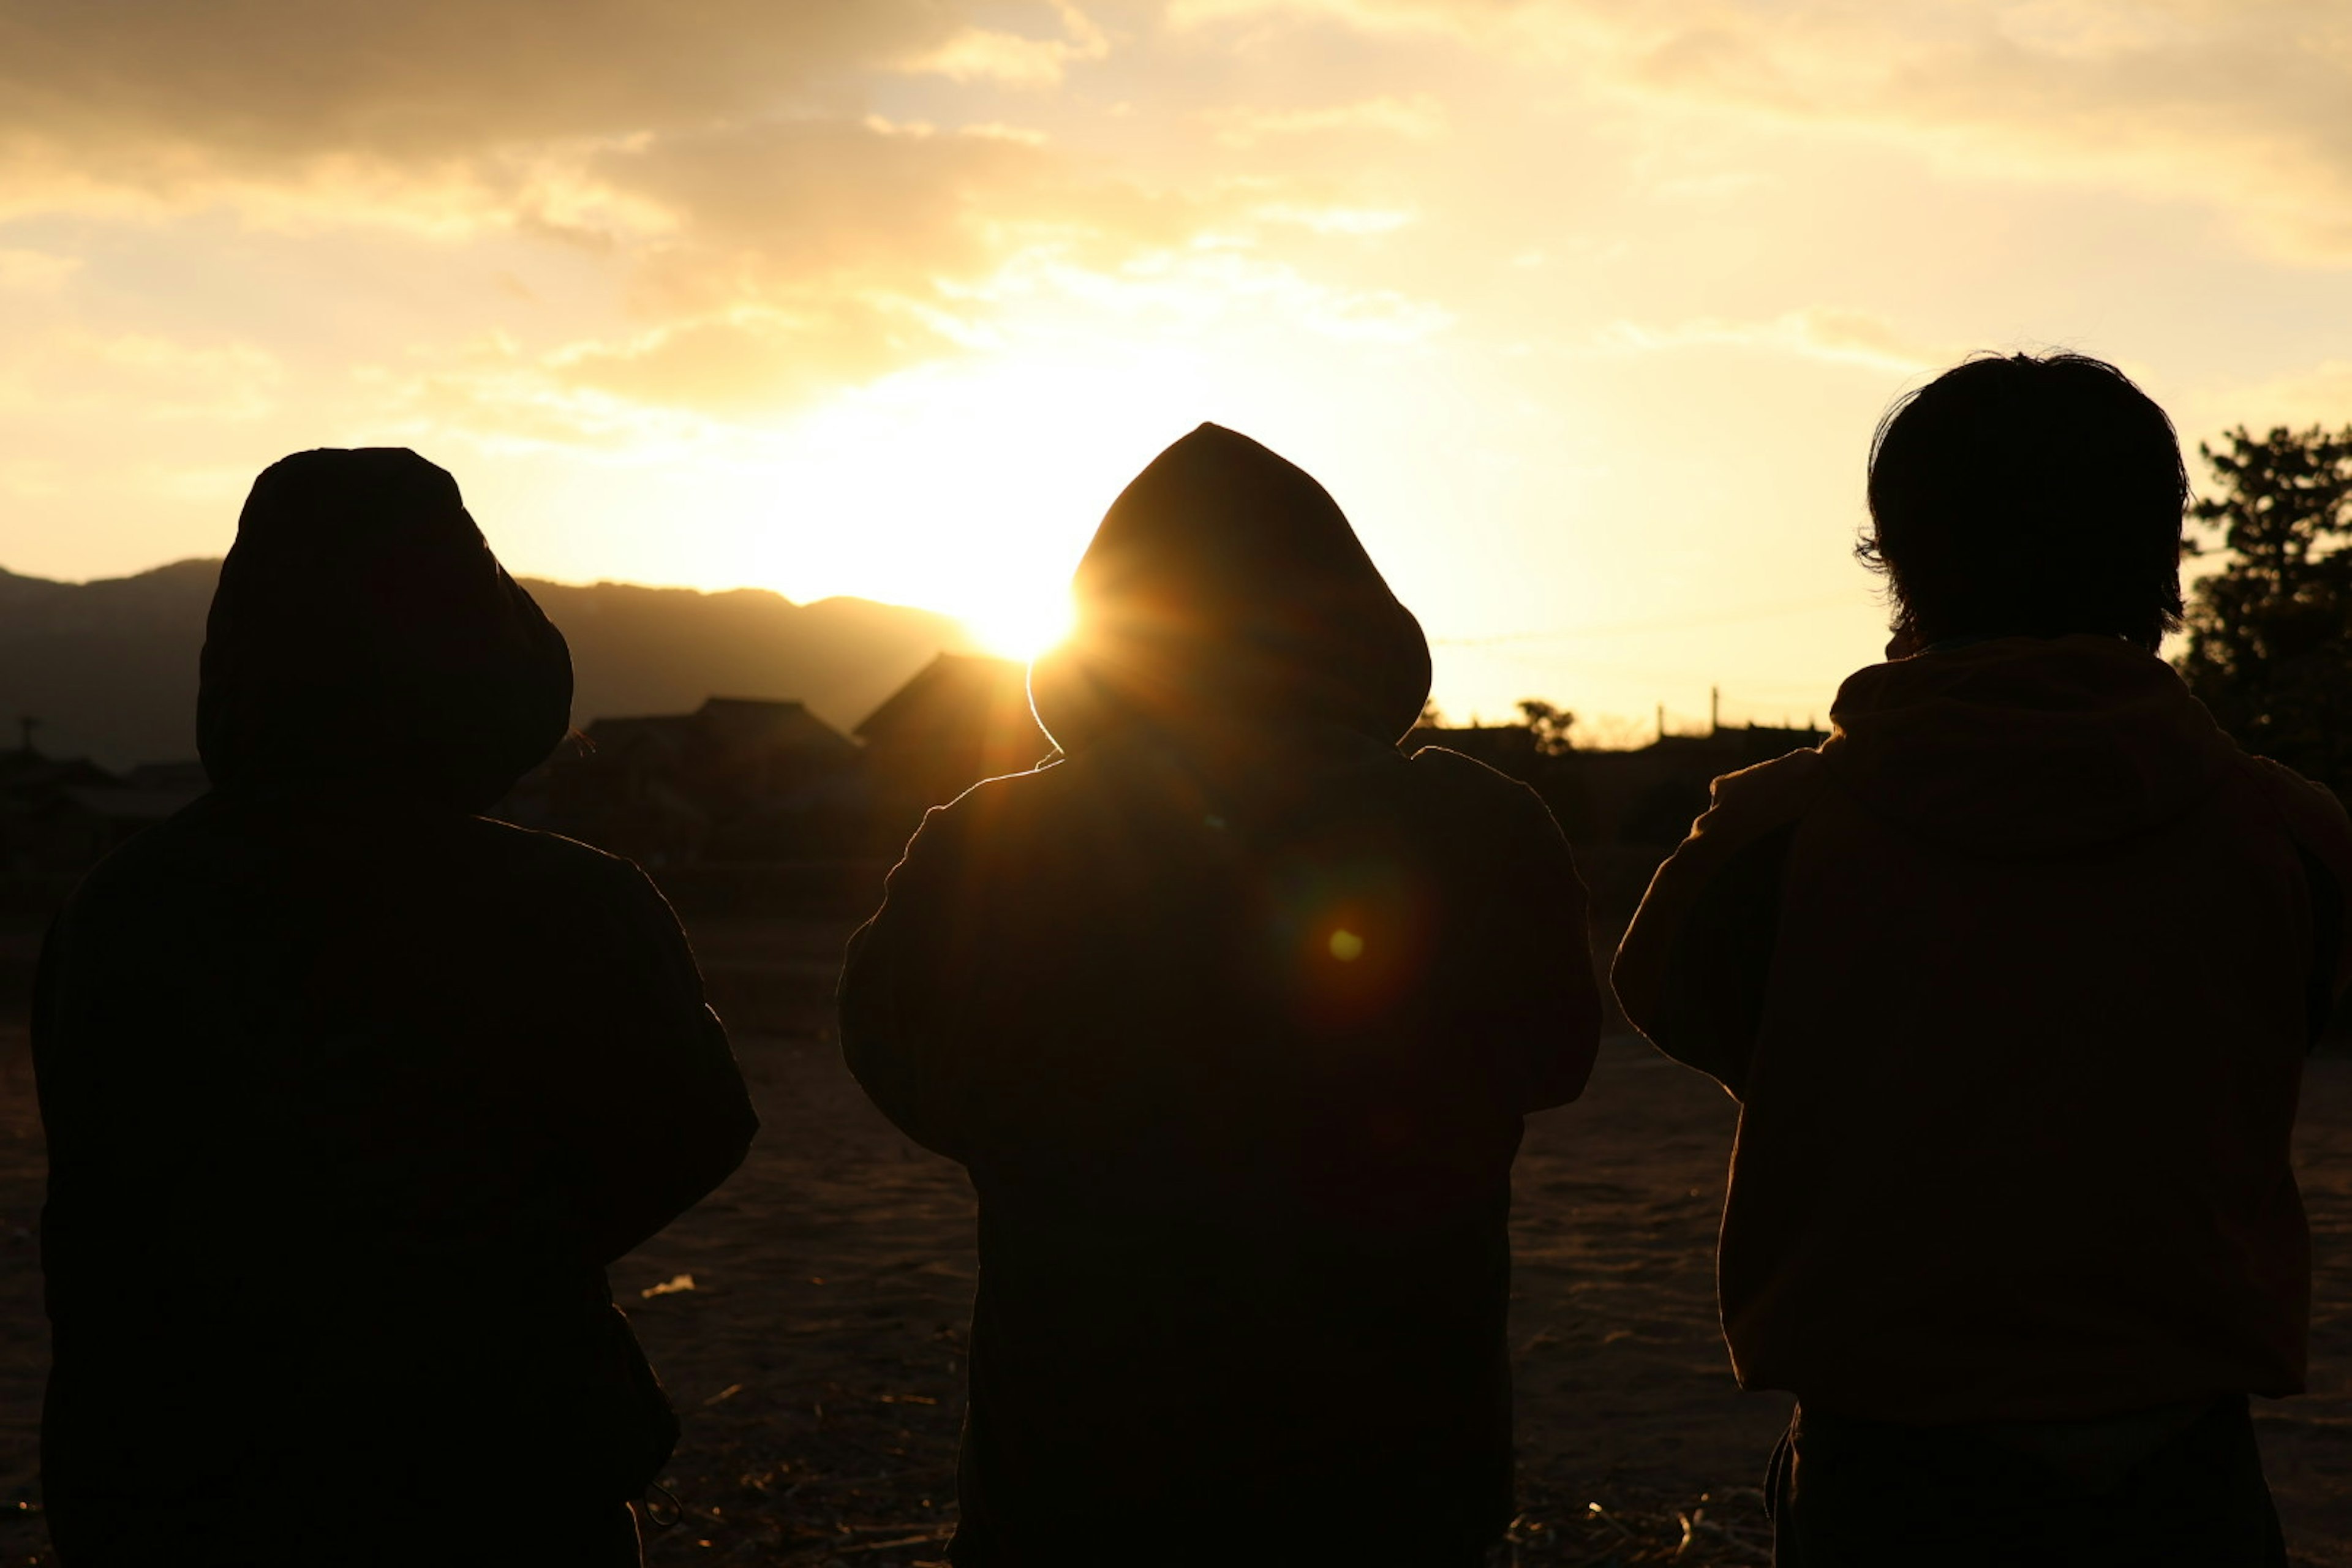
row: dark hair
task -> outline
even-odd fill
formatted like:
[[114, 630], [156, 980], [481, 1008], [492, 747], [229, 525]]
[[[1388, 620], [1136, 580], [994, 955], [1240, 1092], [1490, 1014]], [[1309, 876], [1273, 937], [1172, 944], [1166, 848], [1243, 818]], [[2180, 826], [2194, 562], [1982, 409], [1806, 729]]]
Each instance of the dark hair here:
[[2153, 650], [2180, 621], [2179, 555], [2188, 480], [2176, 434], [2166, 414], [2116, 367], [2083, 354], [1972, 357], [1898, 402], [1880, 423], [1871, 450], [1867, 492], [1871, 523], [1855, 552], [1890, 581], [1897, 646], [1906, 652], [1957, 635], [2110, 633]]

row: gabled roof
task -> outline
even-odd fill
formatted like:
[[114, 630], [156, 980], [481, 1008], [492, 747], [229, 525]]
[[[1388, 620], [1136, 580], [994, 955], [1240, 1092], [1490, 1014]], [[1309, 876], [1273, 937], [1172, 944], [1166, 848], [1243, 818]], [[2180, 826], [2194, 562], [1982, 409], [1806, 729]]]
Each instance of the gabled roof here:
[[854, 742], [798, 701], [714, 697], [708, 700], [691, 719], [708, 736], [729, 747], [751, 747], [845, 754], [854, 750]]
[[640, 744], [650, 742], [676, 750], [683, 747], [694, 725], [693, 715], [655, 715], [600, 718], [591, 721], [584, 731], [591, 754], [616, 754]]
[[870, 744], [918, 740], [926, 734], [980, 723], [1035, 731], [1042, 752], [1051, 745], [1030, 712], [1025, 666], [1019, 661], [977, 655], [941, 653], [857, 725], [854, 733]]
[[115, 787], [74, 787], [64, 791], [65, 798], [92, 815], [110, 821], [144, 824], [162, 821], [189, 805], [200, 793], [180, 790]]
[[33, 751], [0, 751], [0, 789], [27, 792], [74, 787], [106, 787], [118, 784], [114, 775], [84, 758], [56, 759]]

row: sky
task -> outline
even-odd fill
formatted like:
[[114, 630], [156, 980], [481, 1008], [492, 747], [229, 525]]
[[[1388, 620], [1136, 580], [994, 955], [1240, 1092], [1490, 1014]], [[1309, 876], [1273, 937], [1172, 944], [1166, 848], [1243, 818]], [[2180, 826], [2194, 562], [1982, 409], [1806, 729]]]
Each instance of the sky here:
[[1069, 571], [1106, 505], [1152, 454], [1205, 418], [1251, 434], [1322, 479], [1434, 642], [1438, 703], [1458, 721], [1539, 696], [1577, 712], [1589, 742], [1702, 726], [1718, 688], [1723, 721], [1805, 722], [1885, 640], [1880, 595], [1853, 556], [1870, 433], [1891, 401], [1972, 351], [2070, 348], [2116, 360], [2170, 410], [2190, 449], [2232, 425], [2352, 423], [2352, 5], [2334, 0], [0, 0], [0, 568], [81, 581], [224, 551], [254, 473], [308, 446], [409, 445], [454, 471], [493, 545], [518, 574], [877, 598], [949, 610], [1013, 653], [1050, 631]]

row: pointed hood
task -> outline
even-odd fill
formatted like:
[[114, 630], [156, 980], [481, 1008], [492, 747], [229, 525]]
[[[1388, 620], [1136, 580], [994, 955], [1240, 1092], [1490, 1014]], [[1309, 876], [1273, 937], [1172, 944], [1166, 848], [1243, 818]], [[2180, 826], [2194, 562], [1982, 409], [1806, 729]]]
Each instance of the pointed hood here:
[[2035, 858], [2084, 851], [2162, 826], [2200, 804], [2242, 755], [2165, 661], [2116, 637], [2071, 636], [2058, 638], [2007, 637], [1871, 667], [1846, 680], [1832, 710], [1833, 732], [1821, 750], [1837, 782], [1864, 805], [1917, 836], [1969, 854], [2003, 858]]
[[1066, 752], [1080, 749], [1117, 725], [1137, 720], [1192, 730], [1235, 718], [1333, 722], [1391, 743], [1410, 730], [1424, 706], [1431, 675], [1428, 647], [1417, 620], [1392, 595], [1336, 502], [1311, 476], [1253, 440], [1206, 423], [1162, 452], [1124, 490], [1108, 511], [1074, 576], [1075, 630], [1031, 668], [1031, 694], [1037, 720]]
[[568, 729], [572, 675], [565, 640], [491, 554], [448, 473], [404, 448], [299, 452], [264, 470], [248, 497], [209, 613], [198, 708], [199, 752], [216, 787], [226, 789], [352, 789], [473, 811], [486, 808], [549, 753]]

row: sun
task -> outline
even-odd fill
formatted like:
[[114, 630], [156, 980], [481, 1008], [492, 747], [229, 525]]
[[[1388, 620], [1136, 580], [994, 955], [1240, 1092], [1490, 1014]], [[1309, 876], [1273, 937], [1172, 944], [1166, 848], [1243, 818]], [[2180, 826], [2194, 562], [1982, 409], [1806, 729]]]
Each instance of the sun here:
[[960, 617], [974, 640], [991, 654], [1027, 662], [1058, 644], [1072, 630], [1073, 607], [1066, 589], [1058, 587], [1044, 592], [999, 592], [985, 605], [965, 612]]

